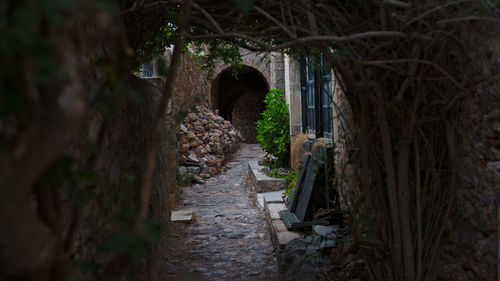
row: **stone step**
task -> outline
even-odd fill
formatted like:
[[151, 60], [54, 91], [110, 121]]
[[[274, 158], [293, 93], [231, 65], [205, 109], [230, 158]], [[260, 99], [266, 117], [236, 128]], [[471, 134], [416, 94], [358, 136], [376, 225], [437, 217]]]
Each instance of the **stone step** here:
[[279, 249], [283, 248], [287, 243], [296, 238], [300, 238], [304, 235], [298, 232], [288, 231], [286, 227], [281, 219], [278, 212], [287, 209], [284, 203], [267, 203], [264, 199], [264, 210], [268, 224], [270, 228], [273, 245], [275, 250], [279, 251]]
[[257, 200], [259, 208], [263, 211], [265, 202], [270, 203], [282, 203], [284, 202], [283, 197], [282, 198], [284, 190], [281, 190], [277, 191], [262, 193], [258, 193], [257, 196]]
[[248, 167], [249, 177], [255, 187], [257, 192], [261, 193], [264, 192], [268, 192], [282, 190], [286, 188], [287, 184], [285, 179], [277, 178], [270, 177], [259, 171], [265, 167], [260, 165], [259, 165], [257, 160], [252, 160], [248, 162]]

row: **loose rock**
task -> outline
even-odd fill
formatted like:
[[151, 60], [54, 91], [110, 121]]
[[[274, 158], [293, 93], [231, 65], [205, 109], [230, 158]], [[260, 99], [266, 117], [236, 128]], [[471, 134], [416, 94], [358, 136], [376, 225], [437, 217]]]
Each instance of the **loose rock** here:
[[[190, 112], [180, 126], [177, 136], [178, 142], [178, 156], [179, 172], [185, 173], [187, 172], [199, 176], [198, 179], [205, 179], [227, 170], [226, 164], [232, 153], [236, 151], [241, 140], [241, 134], [232, 126], [230, 122], [224, 119], [205, 107], [197, 106], [197, 112]], [[185, 166], [192, 166], [188, 168], [180, 168]]]

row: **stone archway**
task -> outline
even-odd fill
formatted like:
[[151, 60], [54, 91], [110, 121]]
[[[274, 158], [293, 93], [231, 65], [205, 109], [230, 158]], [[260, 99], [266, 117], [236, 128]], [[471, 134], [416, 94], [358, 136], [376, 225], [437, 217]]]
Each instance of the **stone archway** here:
[[264, 75], [258, 70], [253, 67], [244, 64], [235, 77], [233, 73], [233, 67], [228, 67], [221, 71], [212, 82], [212, 89], [211, 93], [212, 107], [217, 110], [222, 117], [232, 122], [236, 129], [240, 131], [244, 141], [248, 143], [256, 143], [256, 135], [255, 122], [260, 119], [261, 112], [265, 110], [264, 98], [269, 88], [268, 82]]

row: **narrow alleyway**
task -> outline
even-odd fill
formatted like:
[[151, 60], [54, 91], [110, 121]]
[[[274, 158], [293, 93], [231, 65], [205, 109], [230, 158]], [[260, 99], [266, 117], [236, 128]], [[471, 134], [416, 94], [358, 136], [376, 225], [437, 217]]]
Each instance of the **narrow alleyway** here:
[[255, 204], [255, 192], [251, 191], [245, 182], [247, 171], [247, 164], [249, 160], [256, 159], [262, 152], [256, 144], [243, 144], [229, 164], [231, 168], [227, 172], [210, 179], [202, 185], [198, 184], [184, 189], [179, 209], [194, 208], [198, 210], [197, 218], [189, 224], [174, 224], [175, 231], [170, 236], [169, 249], [166, 255], [167, 261], [166, 270], [167, 280], [212, 280], [216, 281], [251, 280], [279, 280], [279, 272], [270, 237], [268, 227], [264, 215]]

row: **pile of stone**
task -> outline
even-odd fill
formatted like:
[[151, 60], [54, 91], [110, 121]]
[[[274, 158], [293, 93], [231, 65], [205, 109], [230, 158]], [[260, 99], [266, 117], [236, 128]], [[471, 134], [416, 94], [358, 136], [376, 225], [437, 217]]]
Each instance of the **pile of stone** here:
[[197, 106], [197, 112], [193, 112], [189, 113], [181, 125], [177, 134], [178, 144], [178, 161], [179, 167], [178, 171], [180, 175], [190, 173], [196, 175], [195, 180], [205, 179], [225, 171], [230, 168], [226, 163], [232, 153], [236, 151], [241, 140], [241, 135], [229, 122], [205, 107]]
[[367, 270], [363, 259], [359, 257], [359, 250], [354, 241], [354, 239], [347, 229], [336, 226], [326, 226], [314, 225], [312, 234], [302, 238], [296, 238], [287, 243], [278, 253], [278, 259], [282, 274], [283, 280], [291, 281], [318, 280], [325, 280], [325, 276], [335, 276], [334, 280], [345, 280], [353, 281], [368, 280]]

